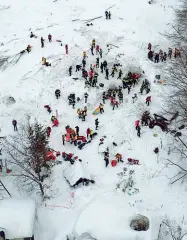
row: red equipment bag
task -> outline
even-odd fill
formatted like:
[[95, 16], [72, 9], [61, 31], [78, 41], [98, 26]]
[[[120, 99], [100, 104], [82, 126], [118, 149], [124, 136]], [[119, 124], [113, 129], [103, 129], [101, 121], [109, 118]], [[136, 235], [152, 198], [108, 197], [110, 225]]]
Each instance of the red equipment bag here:
[[112, 167], [115, 167], [117, 164], [117, 160], [112, 160], [111, 163]]

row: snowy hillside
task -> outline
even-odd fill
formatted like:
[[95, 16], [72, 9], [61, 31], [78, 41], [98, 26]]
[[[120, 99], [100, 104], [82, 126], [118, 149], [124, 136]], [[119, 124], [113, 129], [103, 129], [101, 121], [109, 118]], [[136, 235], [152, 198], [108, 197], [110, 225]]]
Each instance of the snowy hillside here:
[[[173, 141], [172, 137], [157, 126], [152, 129], [147, 126], [141, 126], [141, 137], [136, 136], [135, 121], [141, 118], [143, 112], [148, 111], [152, 114], [160, 114], [164, 103], [162, 95], [167, 85], [154, 83], [155, 75], [162, 75], [161, 68], [170, 61], [155, 63], [148, 60], [147, 55], [148, 51], [147, 47], [150, 42], [154, 51], [158, 53], [160, 49], [167, 53], [169, 47], [175, 47], [161, 34], [171, 29], [171, 23], [175, 20], [174, 10], [178, 5], [178, 0], [154, 0], [153, 4], [148, 4], [148, 0], [104, 0], [100, 1], [72, 0], [31, 0], [0, 0], [0, 58], [8, 57], [7, 62], [0, 66], [0, 137], [18, 133], [13, 131], [12, 120], [16, 119], [19, 132], [22, 123], [26, 122], [28, 115], [32, 123], [36, 120], [46, 127], [50, 126], [52, 130], [50, 138], [50, 147], [56, 151], [72, 153], [80, 159], [77, 175], [70, 162], [64, 162], [61, 156], [56, 159], [62, 163], [52, 167], [50, 177], [43, 182], [48, 186], [45, 193], [49, 198], [43, 202], [38, 195], [31, 195], [37, 201], [37, 216], [35, 230], [35, 240], [66, 240], [67, 235], [72, 240], [75, 235], [77, 239], [118, 240], [133, 240], [137, 239], [148, 240], [157, 240], [160, 225], [165, 216], [172, 220], [183, 221], [184, 229], [187, 224], [185, 217], [187, 210], [186, 199], [187, 195], [183, 186], [176, 185], [170, 185], [170, 179], [176, 172], [176, 168], [166, 167], [169, 149], [172, 145]], [[107, 60], [110, 75], [114, 64], [121, 64], [114, 77], [110, 76], [108, 81], [99, 68], [95, 70], [99, 73], [97, 87], [85, 88], [85, 81], [81, 71], [75, 71], [77, 65], [82, 65], [83, 51], [87, 53], [85, 70], [90, 71], [90, 64], [95, 65], [97, 56], [94, 48], [94, 55], [91, 54], [90, 48], [93, 38], [103, 51], [103, 56], [99, 59], [100, 63]], [[127, 88], [123, 89], [123, 102], [113, 110], [109, 99], [105, 101], [103, 114], [92, 115], [94, 111], [103, 101], [103, 92], [115, 87], [123, 86], [122, 79], [117, 79], [120, 68], [125, 78], [129, 71], [142, 75], [139, 82], [131, 89], [129, 95]], [[62, 135], [66, 134], [66, 125], [73, 129], [79, 125], [79, 136], [86, 136], [88, 127], [98, 134], [90, 142], [81, 149], [68, 142], [62, 143]], [[149, 230], [140, 232], [129, 227], [131, 219], [139, 213], [149, 218]], [[26, 196], [25, 192], [17, 189], [13, 176], [0, 173], [0, 177], [13, 196]], [[70, 187], [81, 177], [96, 181], [86, 187], [81, 184], [75, 188]], [[144, 79], [149, 80], [151, 92], [140, 94], [140, 88]], [[73, 94], [81, 99], [75, 105], [75, 110], [69, 105], [68, 96]], [[82, 109], [87, 106], [87, 114], [85, 122], [78, 118], [77, 109]], [[111, 163], [117, 153], [122, 154], [123, 161], [112, 167]], [[56, 114], [59, 122], [59, 127], [52, 127], [51, 116]], [[109, 147], [109, 164], [106, 168], [103, 152]], [[128, 183], [129, 177], [133, 182], [132, 186], [122, 192], [124, 183]], [[128, 158], [139, 160], [139, 165], [128, 165]], [[31, 45], [31, 51], [20, 56], [20, 52], [26, 48]], [[55, 93], [56, 88], [62, 92], [60, 98], [56, 100]], [[106, 9], [111, 12], [111, 19], [104, 18]], [[42, 56], [52, 66], [42, 66]], [[146, 99], [150, 95], [152, 99], [150, 105], [146, 106]], [[49, 114], [44, 105], [49, 105], [53, 111]], [[98, 130], [95, 130], [95, 118], [99, 120]], [[99, 146], [100, 139], [104, 137], [104, 145]], [[52, 34], [52, 42], [48, 42], [48, 34]], [[41, 37], [45, 39], [43, 48], [41, 48]], [[85, 92], [89, 93], [87, 103], [84, 96]], [[72, 65], [72, 77], [67, 71]], [[137, 100], [133, 103], [133, 95], [137, 93]], [[30, 31], [37, 36], [30, 39]], [[159, 147], [159, 153], [155, 154], [154, 149]], [[64, 48], [68, 43], [68, 55]], [[163, 240], [171, 240], [168, 234]], [[170, 159], [177, 157], [171, 152]], [[15, 102], [10, 101], [10, 97], [14, 98]], [[98, 86], [102, 83], [103, 87]], [[187, 239], [185, 235], [183, 240]]]

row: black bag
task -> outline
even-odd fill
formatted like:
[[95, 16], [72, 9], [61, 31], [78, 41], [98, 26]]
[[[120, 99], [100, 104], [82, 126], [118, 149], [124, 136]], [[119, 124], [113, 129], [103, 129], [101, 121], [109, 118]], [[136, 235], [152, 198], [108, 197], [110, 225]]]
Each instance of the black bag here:
[[100, 82], [99, 87], [104, 87], [104, 85], [105, 84], [101, 83]]

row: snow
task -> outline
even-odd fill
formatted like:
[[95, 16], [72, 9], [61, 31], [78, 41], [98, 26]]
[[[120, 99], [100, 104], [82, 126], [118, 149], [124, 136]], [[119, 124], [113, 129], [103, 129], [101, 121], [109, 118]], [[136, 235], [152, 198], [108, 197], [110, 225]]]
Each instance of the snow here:
[[[128, 202], [123, 199], [119, 196], [115, 196], [110, 193], [108, 193], [103, 196], [100, 196], [95, 200], [89, 204], [86, 208], [81, 214], [75, 227], [76, 234], [80, 237], [85, 233], [89, 233], [92, 237], [98, 240], [110, 240], [114, 239], [123, 240], [133, 240], [139, 236], [139, 239], [146, 240], [154, 239], [155, 235], [153, 234], [158, 226], [154, 226], [153, 227], [151, 223], [149, 230], [144, 232], [139, 232], [135, 231], [130, 228], [130, 222], [131, 218], [137, 214], [128, 206]], [[153, 219], [151, 216], [147, 216], [152, 223]]]
[[5, 234], [7, 239], [24, 238], [33, 236], [33, 231], [35, 216], [35, 201], [30, 199], [24, 199], [10, 198], [12, 199], [1, 200], [0, 203], [0, 228], [6, 229], [5, 230]]
[[[184, 186], [179, 184], [169, 185], [170, 179], [176, 172], [176, 168], [166, 167], [166, 158], [175, 159], [181, 158], [172, 152], [168, 157], [168, 149], [174, 144], [170, 134], [165, 134], [158, 126], [153, 129], [143, 126], [141, 130], [142, 136], [138, 139], [134, 125], [135, 120], [139, 119], [144, 110], [159, 114], [164, 104], [162, 96], [167, 86], [158, 85], [154, 83], [155, 75], [160, 73], [162, 79], [162, 67], [164, 63], [155, 64], [147, 60], [147, 44], [151, 42], [155, 51], [162, 49], [167, 52], [168, 47], [176, 47], [162, 35], [166, 30], [170, 31], [174, 19], [174, 9], [179, 4], [177, 0], [155, 0], [153, 5], [148, 4], [148, 0], [97, 0], [93, 1], [79, 0], [42, 0], [38, 1], [8, 0], [1, 0], [1, 5], [11, 6], [6, 10], [1, 10], [0, 33], [0, 40], [4, 45], [0, 47], [0, 55], [11, 56], [26, 48], [29, 43], [33, 48], [29, 54], [25, 53], [16, 65], [12, 65], [0, 72], [0, 100], [1, 118], [0, 122], [1, 136], [6, 136], [14, 134], [11, 123], [14, 118], [18, 121], [18, 130], [29, 114], [31, 123], [36, 119], [46, 127], [51, 125], [50, 117], [58, 111], [59, 128], [52, 128], [50, 140], [50, 147], [61, 152], [72, 152], [84, 162], [73, 165], [66, 161], [52, 168], [50, 178], [45, 180], [44, 184], [48, 186], [45, 193], [50, 198], [42, 203], [39, 195], [34, 195], [37, 205], [37, 226], [34, 231], [37, 240], [51, 239], [58, 240], [65, 240], [67, 235], [74, 233], [79, 237], [84, 233], [90, 233], [99, 240], [111, 240], [130, 239], [135, 240], [137, 235], [140, 239], [154, 240], [158, 233], [158, 227], [165, 215], [171, 219], [175, 219], [180, 223], [184, 217], [184, 228], [187, 224], [185, 217], [187, 212], [186, 193]], [[104, 89], [84, 89], [84, 81], [81, 77], [81, 72], [75, 72], [75, 66], [81, 63], [83, 50], [88, 55], [86, 68], [95, 63], [96, 56], [91, 56], [89, 48], [93, 37], [103, 50], [103, 60], [107, 59], [110, 72], [114, 62], [120, 62], [125, 76], [129, 70], [139, 72], [146, 71], [139, 83], [128, 95], [126, 88], [123, 90], [124, 102], [118, 109], [112, 110], [108, 100], [104, 106], [105, 114], [93, 116], [92, 113], [102, 100], [102, 92], [107, 90], [109, 86], [119, 86], [122, 82], [116, 76], [107, 81], [104, 75], [99, 72], [98, 83], [104, 83]], [[6, 226], [8, 235], [12, 236], [14, 232], [19, 231], [16, 237], [21, 237], [24, 230], [30, 230], [32, 224], [27, 229], [26, 215], [33, 214], [32, 209], [24, 207], [24, 203], [15, 202], [11, 205], [10, 214], [6, 214], [3, 220]], [[80, 126], [80, 135], [86, 136], [86, 131], [88, 127], [95, 129], [95, 118], [99, 118], [98, 134], [91, 143], [87, 145], [81, 150], [74, 146], [67, 143], [63, 147], [60, 135], [65, 134], [65, 126], [69, 125], [73, 128]], [[135, 182], [135, 188], [139, 189], [139, 193], [130, 196], [127, 192], [123, 193], [120, 189], [116, 189], [116, 185], [124, 178], [118, 175], [124, 168], [135, 171], [133, 178]], [[150, 218], [150, 230], [143, 232], [135, 232], [129, 228], [130, 218], [137, 214], [142, 214]], [[102, 152], [105, 147], [109, 147], [111, 161], [117, 153], [121, 153], [124, 161], [113, 168], [110, 163], [106, 169]], [[26, 194], [22, 189], [18, 190], [13, 177], [6, 176], [1, 179], [12, 195], [22, 197]], [[145, 104], [146, 94], [139, 95], [141, 81], [147, 78], [151, 84], [151, 90], [152, 102], [148, 108]], [[81, 177], [93, 179], [96, 183], [72, 189], [66, 180], [73, 184]], [[79, 120], [75, 111], [79, 108], [83, 108], [86, 104], [88, 108], [88, 115], [85, 122]], [[75, 109], [68, 105], [67, 97], [70, 93], [74, 93], [82, 100], [76, 104]], [[130, 167], [127, 163], [128, 157], [140, 160], [140, 165]], [[12, 211], [18, 211], [17, 216], [22, 216], [22, 209], [24, 218], [15, 219], [23, 224], [15, 224], [14, 218], [10, 218]], [[86, 26], [84, 20], [98, 16], [103, 17], [93, 21], [93, 26]], [[106, 20], [104, 14], [105, 10], [113, 5], [111, 9], [112, 19]], [[46, 57], [47, 61], [52, 62], [52, 67], [41, 66], [42, 57]], [[73, 77], [80, 78], [75, 81], [68, 74], [68, 68], [73, 65]], [[56, 89], [61, 89], [61, 97], [57, 100], [54, 94]], [[10, 95], [17, 101], [13, 104], [7, 104], [7, 99]], [[50, 116], [44, 107], [48, 103], [53, 110]], [[45, 40], [45, 47], [41, 48], [39, 39], [43, 36]], [[84, 92], [89, 93], [88, 104], [84, 103]], [[103, 136], [107, 137], [104, 144], [99, 147], [99, 141]], [[47, 36], [50, 32], [53, 37], [52, 43], [48, 43]], [[31, 29], [39, 38], [29, 38]], [[133, 105], [132, 96], [138, 93], [138, 99]], [[69, 45], [69, 55], [65, 54], [65, 44]], [[159, 147], [159, 156], [153, 152], [154, 147]], [[112, 46], [109, 52], [106, 44], [112, 44], [119, 47]], [[112, 146], [112, 142], [117, 143], [117, 147]], [[62, 40], [62, 46], [56, 40]], [[0, 204], [6, 204], [3, 200]], [[73, 22], [74, 19], [81, 19]], [[154, 137], [155, 132], [158, 136]], [[9, 225], [11, 229], [9, 234]]]
[[87, 165], [83, 165], [85, 164], [77, 160], [73, 165], [71, 163], [67, 162], [67, 166], [65, 170], [63, 171], [63, 175], [70, 184], [70, 186], [74, 185], [80, 178], [85, 178], [91, 180], [90, 177], [89, 171], [88, 170], [86, 166]]

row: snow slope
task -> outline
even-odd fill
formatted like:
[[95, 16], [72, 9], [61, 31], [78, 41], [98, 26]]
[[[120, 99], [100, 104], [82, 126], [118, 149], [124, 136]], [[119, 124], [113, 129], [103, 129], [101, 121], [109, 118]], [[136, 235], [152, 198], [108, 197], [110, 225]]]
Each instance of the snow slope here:
[[[113, 229], [112, 233], [117, 225], [122, 233], [130, 233], [118, 224], [119, 217], [117, 213], [114, 218], [112, 212], [120, 212], [115, 195], [124, 203], [123, 209], [127, 209], [125, 216], [130, 217], [132, 213], [147, 212], [148, 217], [155, 213], [160, 222], [165, 215], [181, 221], [187, 210], [186, 201], [186, 192], [178, 184], [169, 186], [169, 178], [175, 173], [175, 169], [165, 167], [168, 149], [172, 143], [171, 136], [165, 134], [158, 128], [150, 129], [142, 126], [142, 136], [138, 139], [134, 126], [134, 121], [140, 117], [143, 110], [147, 109], [145, 102], [146, 95], [138, 96], [138, 101], [132, 105], [132, 96], [139, 91], [140, 85], [133, 88], [130, 94], [124, 89], [124, 103], [113, 112], [108, 101], [105, 105], [105, 112], [102, 116], [98, 115], [100, 124], [97, 137], [81, 151], [69, 144], [62, 146], [61, 135], [65, 133], [65, 126], [69, 124], [73, 128], [78, 125], [80, 129], [80, 135], [85, 135], [88, 127], [94, 129], [95, 117], [91, 114], [101, 101], [102, 92], [112, 85], [120, 86], [121, 82], [116, 77], [107, 81], [99, 71], [99, 83], [104, 83], [104, 89], [84, 89], [84, 83], [80, 73], [75, 73], [75, 65], [81, 63], [83, 50], [88, 52], [87, 67], [95, 62], [96, 56], [91, 56], [89, 49], [93, 37], [103, 50], [103, 59], [107, 59], [110, 70], [116, 58], [123, 65], [122, 69], [124, 74], [131, 70], [145, 71], [143, 78], [147, 78], [151, 83], [152, 104], [148, 108], [151, 113], [158, 113], [164, 104], [161, 97], [164, 86], [156, 85], [153, 82], [155, 74], [160, 74], [160, 70], [151, 62], [147, 61], [147, 43], [151, 42], [155, 51], [162, 49], [166, 51], [171, 44], [161, 33], [169, 29], [174, 17], [173, 7], [177, 7], [177, 0], [157, 0], [155, 4], [149, 5], [146, 0], [109, 0], [105, 1], [61, 0], [54, 1], [50, 0], [31, 1], [25, 0], [1, 0], [1, 5], [11, 6], [6, 10], [1, 10], [0, 33], [0, 40], [4, 45], [0, 47], [0, 54], [11, 56], [23, 50], [29, 44], [33, 46], [31, 54], [25, 54], [16, 65], [9, 67], [0, 74], [0, 100], [1, 117], [0, 126], [2, 135], [14, 134], [11, 123], [12, 119], [16, 119], [19, 125], [29, 113], [33, 122], [35, 118], [46, 127], [51, 125], [50, 117], [43, 105], [50, 104], [55, 115], [57, 109], [60, 123], [59, 128], [53, 128], [50, 140], [51, 147], [59, 151], [72, 152], [86, 163], [91, 177], [97, 182], [85, 188], [81, 186], [74, 190], [70, 188], [63, 176], [63, 172], [66, 168], [66, 163], [53, 167], [50, 181], [51, 186], [46, 193], [53, 197], [42, 205], [38, 203], [38, 221], [35, 235], [37, 239], [63, 239], [85, 223], [84, 230], [91, 229], [86, 220], [81, 217], [88, 204], [92, 203], [89, 213], [90, 219], [94, 219], [95, 209], [102, 214], [107, 224], [107, 218], [112, 221]], [[110, 147], [110, 161], [118, 151], [124, 156], [125, 164], [120, 163], [116, 168], [109, 167], [105, 168], [103, 157], [98, 151], [99, 140], [103, 135], [107, 136], [108, 141], [120, 143], [116, 148]], [[139, 193], [131, 196], [116, 189], [116, 184], [121, 180], [117, 173], [121, 172], [124, 167], [135, 170], [135, 180]], [[85, 106], [83, 95], [88, 90], [88, 115], [85, 123], [77, 118], [76, 109]], [[68, 106], [67, 96], [71, 93], [75, 93], [81, 100], [76, 106], [75, 110]], [[94, 199], [106, 193], [110, 194], [108, 205], [99, 204], [95, 203]], [[98, 233], [101, 225], [93, 223], [94, 229], [97, 234], [97, 240], [107, 239], [107, 231]], [[128, 157], [139, 159], [141, 166], [130, 166], [126, 165]], [[7, 106], [3, 100], [8, 96], [13, 96], [16, 100], [15, 104]], [[104, 14], [105, 10], [115, 4], [111, 9], [112, 17], [110, 21], [105, 19]], [[83, 20], [93, 18], [99, 16], [103, 17], [93, 22], [93, 26], [87, 26]], [[42, 56], [52, 63], [52, 68], [47, 68], [41, 65]], [[73, 77], [80, 77], [76, 82], [68, 75], [68, 68], [73, 65]], [[54, 94], [55, 89], [60, 89], [62, 93], [61, 99], [57, 100]], [[45, 37], [45, 48], [40, 47], [40, 36]], [[160, 147], [160, 152], [158, 158], [153, 151], [154, 147]], [[31, 29], [39, 38], [29, 39]], [[47, 36], [50, 32], [53, 37], [53, 43], [48, 43]], [[107, 45], [110, 43], [120, 48], [113, 47], [108, 54]], [[65, 54], [64, 44], [69, 45], [69, 55]], [[114, 240], [119, 240], [118, 236], [112, 236]], [[62, 47], [56, 40], [62, 40]], [[153, 137], [154, 133], [158, 133], [158, 137]], [[170, 157], [177, 157], [171, 153]], [[153, 225], [158, 223], [153, 220]], [[161, 140], [163, 146], [161, 150]]]

